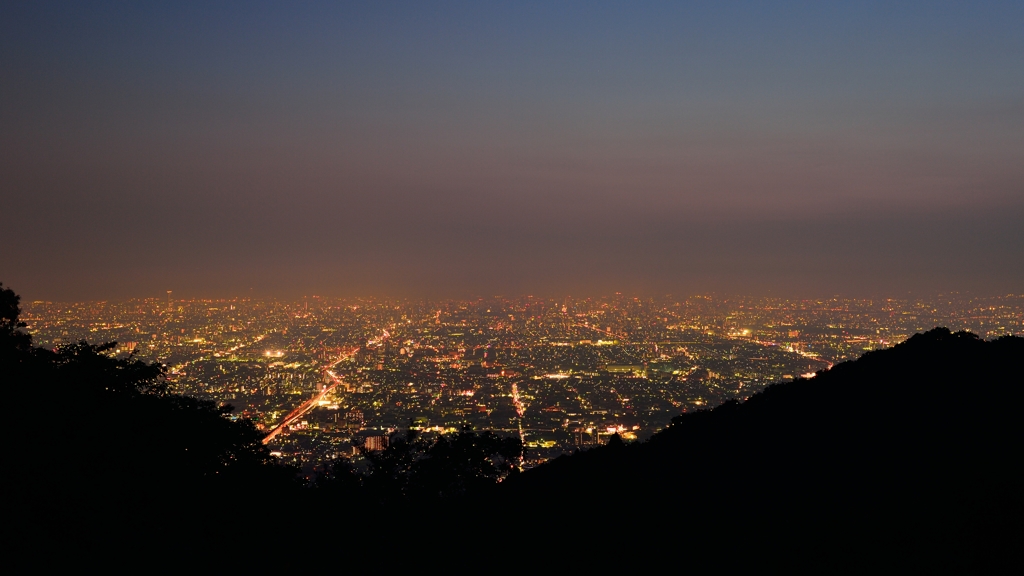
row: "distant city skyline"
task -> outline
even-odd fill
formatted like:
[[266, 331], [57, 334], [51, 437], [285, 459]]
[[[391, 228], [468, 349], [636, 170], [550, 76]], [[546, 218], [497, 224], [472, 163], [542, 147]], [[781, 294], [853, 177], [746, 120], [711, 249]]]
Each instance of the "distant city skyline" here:
[[1009, 2], [713, 3], [340, 3], [182, 2], [160, 4], [5, 2], [0, 12], [0, 278], [28, 300], [77, 300], [159, 296], [170, 290], [184, 297], [370, 295], [453, 297], [481, 295], [717, 292], [785, 296], [885, 296], [963, 291], [994, 296], [1024, 289], [1024, 4]]

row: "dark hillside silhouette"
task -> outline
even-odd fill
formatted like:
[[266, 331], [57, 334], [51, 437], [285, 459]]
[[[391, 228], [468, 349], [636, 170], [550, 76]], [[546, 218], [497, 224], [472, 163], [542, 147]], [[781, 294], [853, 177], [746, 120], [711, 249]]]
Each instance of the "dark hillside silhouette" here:
[[736, 561], [828, 559], [822, 568], [828, 571], [898, 562], [910, 567], [972, 572], [1019, 567], [1024, 499], [1021, 458], [1024, 453], [1024, 365], [1024, 339], [1010, 336], [986, 343], [972, 334], [935, 329], [887, 350], [877, 351], [807, 379], [774, 385], [742, 404], [732, 401], [712, 410], [675, 417], [671, 426], [642, 444], [602, 448], [559, 459], [510, 480], [501, 504], [554, 511], [583, 523], [643, 527], [645, 538], [691, 544], [693, 550], [717, 551]]
[[[100, 519], [114, 520], [122, 534], [139, 526], [193, 535], [192, 543], [211, 539], [247, 550], [263, 540], [251, 539], [250, 517], [260, 517], [268, 530], [298, 523], [295, 543], [337, 543], [340, 530], [388, 532], [407, 525], [478, 526], [458, 533], [458, 549], [490, 558], [505, 558], [509, 547], [493, 538], [494, 529], [521, 536], [533, 530], [557, 530], [559, 546], [574, 554], [602, 558], [623, 548], [603, 548], [602, 539], [631, 539], [629, 553], [670, 560], [680, 567], [709, 563], [721, 569], [735, 564], [780, 571], [800, 567], [822, 572], [1017, 573], [1022, 565], [1024, 490], [1021, 461], [1024, 450], [1024, 339], [1011, 336], [985, 342], [972, 334], [936, 329], [808, 378], [777, 384], [741, 403], [732, 401], [710, 410], [680, 416], [645, 443], [625, 444], [617, 435], [604, 447], [564, 456], [520, 475], [516, 467], [522, 448], [520, 440], [469, 429], [425, 443], [413, 431], [393, 436], [386, 450], [365, 454], [369, 469], [360, 474], [345, 460], [318, 476], [311, 490], [299, 490], [295, 470], [277, 465], [250, 421], [225, 418], [230, 409], [168, 391], [161, 366], [107, 355], [112, 346], [81, 343], [50, 350], [33, 347], [19, 320], [18, 296], [0, 285], [0, 373], [8, 421], [8, 477], [15, 480], [12, 501], [29, 509], [26, 518], [41, 519], [47, 537], [76, 517], [68, 535], [107, 543], [106, 532], [90, 532]], [[221, 505], [232, 513], [209, 522], [201, 519]], [[392, 540], [373, 537], [367, 547], [388, 549]], [[276, 543], [292, 532], [273, 533]]]
[[[219, 542], [245, 546], [250, 532], [245, 520], [252, 514], [268, 524], [293, 522], [292, 511], [333, 504], [360, 515], [401, 514], [411, 506], [431, 506], [446, 500], [477, 496], [514, 472], [523, 448], [519, 440], [464, 428], [460, 433], [423, 442], [414, 430], [395, 435], [385, 451], [364, 453], [370, 468], [361, 475], [345, 459], [320, 474], [309, 490], [302, 490], [296, 469], [279, 465], [262, 443], [263, 435], [248, 419], [230, 420], [231, 407], [176, 394], [167, 387], [163, 366], [109, 355], [116, 343], [96, 345], [81, 342], [49, 350], [33, 346], [19, 319], [19, 297], [7, 288], [0, 291], [0, 376], [4, 385], [5, 414], [11, 414], [8, 462], [17, 463], [15, 503], [24, 515], [17, 517], [52, 537], [55, 530], [78, 539], [96, 538], [95, 543], [103, 543], [108, 530], [131, 531], [131, 526], [217, 538]], [[212, 523], [199, 521], [223, 502], [229, 515]]]
[[163, 379], [163, 366], [107, 355], [115, 343], [96, 345], [81, 342], [49, 350], [32, 347], [29, 336], [20, 331], [18, 297], [9, 289], [0, 290], [0, 375], [8, 420], [8, 444], [14, 449], [8, 462], [18, 462], [19, 471], [15, 478], [22, 501], [55, 508], [139, 506], [146, 502], [186, 501], [196, 497], [211, 498], [218, 494], [238, 495], [269, 490], [283, 492], [295, 484], [295, 470], [278, 465], [261, 442], [263, 434], [248, 420], [233, 421], [225, 417], [232, 408], [172, 393]]
[[522, 442], [516, 437], [503, 437], [489, 431], [476, 433], [466, 424], [458, 434], [438, 435], [432, 442], [422, 439], [417, 430], [410, 428], [403, 432], [392, 434], [387, 447], [381, 451], [361, 450], [369, 466], [365, 473], [358, 473], [348, 460], [341, 459], [318, 475], [313, 487], [355, 505], [378, 511], [400, 509], [408, 505], [429, 506], [448, 503], [453, 500], [479, 497], [496, 484], [518, 473], [518, 465], [523, 452]]
[[0, 361], [13, 362], [16, 354], [26, 351], [31, 346], [31, 337], [19, 329], [26, 326], [19, 319], [21, 311], [19, 306], [21, 298], [9, 288], [4, 288], [0, 282], [0, 355]]

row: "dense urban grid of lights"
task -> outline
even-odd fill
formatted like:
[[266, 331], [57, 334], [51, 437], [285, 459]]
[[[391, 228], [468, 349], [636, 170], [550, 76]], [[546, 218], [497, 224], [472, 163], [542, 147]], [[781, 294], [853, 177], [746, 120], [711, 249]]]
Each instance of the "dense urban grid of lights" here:
[[465, 424], [521, 436], [528, 449], [524, 466], [531, 466], [562, 453], [601, 443], [614, 433], [628, 440], [641, 439], [666, 426], [674, 415], [713, 406], [731, 398], [744, 399], [774, 382], [806, 376], [874, 349], [891, 346], [918, 332], [939, 326], [971, 331], [985, 338], [1024, 333], [1024, 295], [983, 298], [949, 295], [922, 300], [801, 300], [707, 297], [640, 299], [618, 295], [602, 299], [489, 298], [470, 301], [413, 301], [313, 298], [298, 301], [145, 299], [120, 302], [59, 303], [34, 302], [26, 307], [25, 320], [39, 345], [54, 346], [83, 339], [93, 342], [118, 341], [113, 353], [164, 363], [176, 391], [236, 406], [232, 417], [248, 417], [269, 433], [266, 442], [283, 460], [311, 468], [336, 457], [359, 457], [355, 446], [383, 447], [389, 432], [409, 426], [432, 435], [456, 430]]

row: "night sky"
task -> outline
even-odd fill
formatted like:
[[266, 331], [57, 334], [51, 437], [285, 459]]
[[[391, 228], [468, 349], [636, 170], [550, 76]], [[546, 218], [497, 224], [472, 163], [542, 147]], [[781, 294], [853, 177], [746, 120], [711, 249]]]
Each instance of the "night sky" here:
[[175, 295], [184, 297], [397, 295], [414, 296], [656, 294], [707, 291], [776, 296], [896, 296], [961, 290], [987, 295], [1024, 292], [1024, 2], [702, 3], [389, 3], [179, 2], [3, 2], [0, 14], [0, 280], [30, 300], [103, 299]]

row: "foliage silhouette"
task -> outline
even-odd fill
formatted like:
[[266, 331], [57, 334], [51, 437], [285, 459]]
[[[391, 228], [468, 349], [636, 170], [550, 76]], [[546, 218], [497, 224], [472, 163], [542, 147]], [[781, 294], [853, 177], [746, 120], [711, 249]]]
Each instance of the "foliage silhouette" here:
[[518, 438], [501, 436], [489, 431], [478, 433], [466, 424], [459, 433], [439, 436], [432, 442], [425, 441], [419, 432], [411, 427], [403, 432], [392, 434], [386, 449], [376, 451], [359, 448], [369, 464], [364, 474], [355, 473], [351, 465], [340, 462], [323, 473], [323, 480], [317, 478], [316, 487], [325, 486], [336, 492], [342, 487], [349, 490], [349, 496], [361, 498], [378, 505], [391, 506], [402, 503], [428, 503], [433, 501], [448, 500], [481, 494], [511, 475], [518, 473], [518, 464], [523, 454], [523, 446]]
[[469, 425], [465, 425], [459, 433], [439, 436], [423, 457], [415, 462], [412, 471], [410, 484], [414, 495], [419, 498], [432, 499], [454, 498], [480, 493], [518, 471], [518, 463], [523, 453], [522, 441], [514, 437], [502, 437], [490, 431], [475, 433]]
[[240, 494], [267, 490], [286, 491], [296, 485], [295, 470], [278, 465], [261, 442], [263, 434], [249, 421], [228, 419], [232, 407], [170, 393], [162, 366], [110, 355], [115, 343], [95, 345], [81, 342], [61, 346], [54, 350], [31, 347], [31, 338], [18, 329], [25, 326], [19, 320], [18, 298], [8, 289], [0, 291], [0, 374], [14, 427], [24, 435], [15, 448], [18, 458], [28, 469], [21, 489], [57, 505], [74, 504], [112, 506], [142, 499], [157, 499], [172, 493], [184, 498], [222, 493]]
[[362, 489], [363, 477], [356, 469], [348, 458], [337, 458], [331, 463], [321, 468], [313, 480], [312, 487], [322, 493], [336, 498], [341, 497], [351, 497]]
[[19, 321], [20, 313], [20, 297], [9, 288], [4, 288], [0, 282], [0, 354], [5, 355], [0, 358], [10, 362], [15, 361], [15, 353], [26, 350], [31, 344], [31, 337], [19, 329], [26, 325]]
[[621, 436], [617, 432], [609, 437], [608, 441], [606, 444], [607, 447], [614, 449], [623, 448], [625, 444]]
[[[161, 366], [109, 355], [112, 345], [71, 344], [51, 351], [33, 347], [22, 330], [18, 296], [0, 285], [0, 375], [15, 435], [10, 462], [19, 462], [17, 491], [62, 519], [73, 506], [86, 507], [90, 523], [105, 506], [138, 506], [159, 520], [172, 516], [166, 506], [231, 498], [257, 508], [293, 499], [336, 510], [305, 522], [326, 535], [353, 504], [362, 527], [379, 519], [382, 527], [412, 520], [425, 509], [438, 523], [500, 512], [508, 526], [567, 525], [625, 530], [643, 536], [643, 545], [657, 555], [684, 559], [688, 565], [709, 558], [718, 572], [736, 563], [783, 570], [809, 567], [828, 573], [872, 570], [975, 573], [1020, 572], [1019, 544], [1024, 538], [1024, 420], [1020, 413], [1024, 400], [1024, 339], [1010, 336], [986, 342], [971, 334], [938, 328], [807, 378], [774, 385], [743, 403], [730, 401], [714, 409], [680, 416], [647, 442], [627, 444], [613, 436], [606, 446], [562, 457], [522, 474], [516, 469], [523, 450], [520, 440], [468, 429], [427, 442], [415, 429], [395, 434], [385, 451], [363, 451], [368, 471], [358, 474], [349, 461], [340, 459], [316, 478], [313, 490], [298, 491], [295, 470], [277, 465], [260, 441], [262, 435], [249, 421], [228, 419], [229, 408], [171, 393]], [[497, 550], [490, 531], [460, 535], [464, 550]], [[570, 531], [566, 544], [593, 543], [593, 530]], [[239, 542], [249, 532], [236, 526]]]
[[409, 484], [415, 464], [429, 448], [428, 444], [421, 439], [418, 431], [411, 427], [403, 433], [396, 433], [391, 435], [387, 446], [382, 450], [370, 450], [360, 447], [361, 452], [369, 464], [369, 470], [363, 481], [365, 496], [376, 503], [388, 505], [397, 503], [405, 499], [409, 494]]

